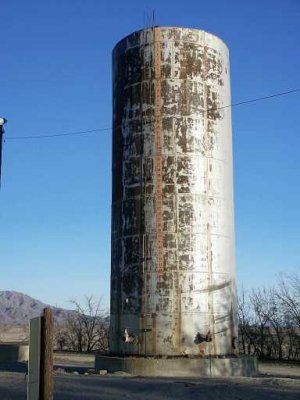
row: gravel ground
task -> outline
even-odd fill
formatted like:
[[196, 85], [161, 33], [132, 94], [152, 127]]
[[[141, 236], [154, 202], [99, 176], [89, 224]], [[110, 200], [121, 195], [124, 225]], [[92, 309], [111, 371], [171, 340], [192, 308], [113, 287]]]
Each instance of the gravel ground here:
[[[283, 400], [300, 400], [300, 367], [272, 363], [260, 364], [261, 377], [253, 378], [225, 378], [173, 379], [144, 378], [134, 377], [124, 373], [110, 374], [103, 376], [93, 374], [84, 375], [91, 363], [89, 358], [84, 359], [80, 367], [78, 356], [75, 360], [57, 359], [60, 363], [60, 369], [56, 370], [54, 400], [110, 400], [123, 399], [164, 400], [179, 399], [190, 400], [194, 399], [209, 400]], [[0, 366], [0, 400], [26, 400], [26, 390], [25, 365], [20, 364], [12, 366]], [[62, 365], [62, 361], [69, 361], [68, 365]], [[73, 366], [69, 365], [71, 360]]]

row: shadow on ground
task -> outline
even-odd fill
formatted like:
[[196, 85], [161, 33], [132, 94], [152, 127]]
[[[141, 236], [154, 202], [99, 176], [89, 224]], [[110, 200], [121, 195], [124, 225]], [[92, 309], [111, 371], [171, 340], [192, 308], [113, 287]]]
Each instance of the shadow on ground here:
[[27, 373], [27, 362], [16, 362], [12, 363], [8, 363], [0, 364], [0, 371], [14, 372], [23, 373]]

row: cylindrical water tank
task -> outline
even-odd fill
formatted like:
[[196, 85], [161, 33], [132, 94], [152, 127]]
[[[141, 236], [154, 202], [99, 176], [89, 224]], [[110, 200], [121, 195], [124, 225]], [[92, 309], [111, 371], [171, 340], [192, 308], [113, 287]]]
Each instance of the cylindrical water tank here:
[[196, 29], [166, 27], [154, 27], [130, 34], [116, 45], [113, 51], [113, 162], [112, 217], [110, 349], [112, 354], [143, 355], [202, 355], [229, 355], [235, 353], [236, 329], [232, 162], [231, 114], [230, 109], [230, 87], [228, 49], [222, 40], [212, 34]]

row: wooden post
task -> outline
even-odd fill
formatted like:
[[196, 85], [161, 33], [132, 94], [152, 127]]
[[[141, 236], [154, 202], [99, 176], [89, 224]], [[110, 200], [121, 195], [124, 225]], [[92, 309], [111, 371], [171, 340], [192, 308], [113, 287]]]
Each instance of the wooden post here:
[[41, 326], [41, 350], [40, 373], [40, 400], [53, 400], [53, 336], [53, 311], [49, 308], [45, 308]]

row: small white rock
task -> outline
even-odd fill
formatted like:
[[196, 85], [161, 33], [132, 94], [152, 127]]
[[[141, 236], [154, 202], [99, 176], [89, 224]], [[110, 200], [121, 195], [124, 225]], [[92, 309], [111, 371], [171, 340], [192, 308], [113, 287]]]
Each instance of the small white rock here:
[[100, 370], [99, 373], [101, 375], [106, 375], [108, 371], [106, 370]]

